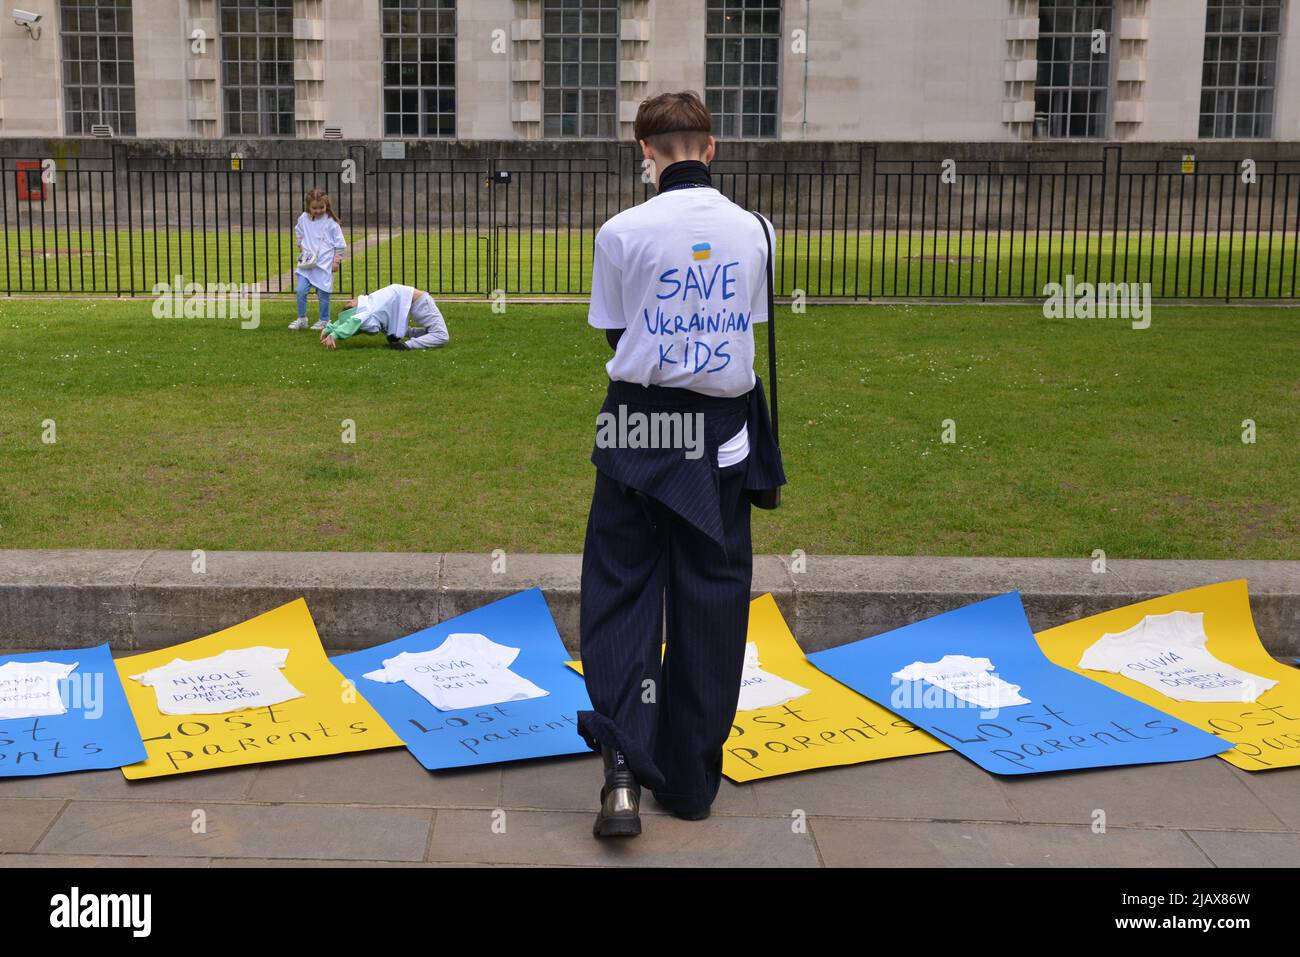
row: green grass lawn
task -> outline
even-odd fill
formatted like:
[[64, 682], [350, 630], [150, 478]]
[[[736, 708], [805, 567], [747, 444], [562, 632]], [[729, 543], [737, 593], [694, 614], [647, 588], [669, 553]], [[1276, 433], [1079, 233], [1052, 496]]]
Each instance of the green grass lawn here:
[[158, 282], [172, 283], [174, 275], [184, 275], [187, 281], [219, 283], [255, 282], [291, 271], [298, 253], [291, 234], [261, 231], [124, 230], [44, 228], [38, 223], [0, 232], [0, 289], [15, 292], [114, 292], [149, 291]]
[[[1153, 296], [1168, 298], [1293, 298], [1300, 294], [1300, 243], [1294, 233], [1175, 237], [1071, 233], [1031, 235], [1011, 231], [985, 234], [906, 231], [873, 234], [815, 233], [790, 228], [779, 235], [776, 281], [782, 297], [802, 290], [811, 297], [906, 298], [1038, 298], [1045, 284], [1073, 274], [1079, 282], [1151, 282]], [[200, 282], [252, 282], [284, 276], [292, 269], [296, 253], [290, 231], [227, 232], [63, 230], [34, 227], [0, 231], [0, 291], [145, 292], [178, 274]], [[343, 264], [337, 287], [340, 292], [366, 291], [398, 280], [443, 295], [484, 295], [498, 288], [514, 295], [583, 294], [589, 291], [594, 233], [590, 230], [533, 231], [507, 227], [494, 236], [487, 230], [412, 232], [368, 244], [361, 224], [345, 228], [354, 252]], [[288, 280], [274, 291], [291, 292]]]
[[[0, 484], [0, 548], [52, 547], [213, 549], [579, 551], [594, 474], [589, 459], [608, 349], [579, 306], [514, 307], [496, 316], [484, 305], [447, 305], [451, 344], [442, 350], [402, 355], [365, 336], [327, 353], [312, 333], [290, 333], [291, 303], [265, 303], [260, 329], [244, 331], [232, 320], [153, 320], [147, 301], [0, 301]], [[1300, 558], [1300, 345], [1295, 312], [1284, 308], [1156, 307], [1150, 329], [1133, 331], [1123, 320], [1047, 320], [1036, 307], [821, 307], [782, 316], [781, 419], [789, 481], [781, 510], [755, 513], [755, 546], [761, 552], [975, 555], [1087, 556], [1100, 547], [1112, 558]], [[944, 419], [955, 420], [957, 442], [940, 442]], [[1257, 443], [1241, 442], [1244, 419], [1257, 423]], [[355, 445], [340, 441], [344, 419], [355, 421]], [[55, 420], [57, 442], [41, 442], [46, 419]]]

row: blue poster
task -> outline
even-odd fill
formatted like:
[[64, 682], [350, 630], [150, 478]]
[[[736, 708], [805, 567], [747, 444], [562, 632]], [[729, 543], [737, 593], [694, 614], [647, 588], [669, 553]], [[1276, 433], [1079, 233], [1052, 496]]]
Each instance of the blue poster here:
[[107, 644], [76, 650], [46, 651], [0, 656], [0, 777], [44, 775], [84, 770], [115, 768], [145, 760], [146, 753]]
[[583, 679], [564, 664], [568, 657], [541, 590], [534, 587], [400, 639], [368, 649], [331, 658], [331, 663], [353, 682], [358, 692], [374, 707], [422, 765], [430, 770], [488, 764], [589, 751], [577, 732], [577, 711], [591, 709]]
[[1049, 661], [1040, 650], [1030, 628], [1018, 592], [987, 599], [871, 638], [809, 655], [808, 660], [825, 673], [898, 714], [992, 773], [1010, 775], [1084, 768], [1200, 759], [1232, 748], [1231, 744]]

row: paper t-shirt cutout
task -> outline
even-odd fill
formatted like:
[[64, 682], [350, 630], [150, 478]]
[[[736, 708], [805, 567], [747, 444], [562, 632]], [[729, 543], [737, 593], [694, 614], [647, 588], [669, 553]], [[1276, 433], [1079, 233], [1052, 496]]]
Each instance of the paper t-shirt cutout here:
[[934, 663], [917, 661], [894, 673], [892, 677], [901, 681], [923, 680], [944, 690], [963, 701], [986, 710], [997, 709], [1032, 703], [1019, 693], [1021, 686], [1008, 683], [993, 673], [993, 664], [988, 657], [973, 658], [965, 655], [947, 654]]
[[549, 692], [509, 669], [521, 650], [497, 643], [478, 633], [452, 633], [435, 649], [424, 652], [404, 652], [383, 661], [383, 668], [363, 674], [366, 679], [384, 683], [404, 682], [436, 708], [445, 711], [524, 700], [546, 696]]
[[1163, 614], [1148, 615], [1131, 628], [1119, 633], [1107, 633], [1085, 650], [1078, 663], [1081, 668], [1124, 675], [1176, 700], [1198, 702], [1252, 702], [1279, 682], [1243, 671], [1211, 655], [1206, 647], [1208, 639], [1204, 629], [1202, 612], [1193, 613], [1179, 610]]
[[[298, 599], [202, 638], [116, 660], [116, 666], [147, 753], [121, 769], [125, 778], [135, 780], [261, 763], [398, 747], [403, 743], [351, 683], [327, 659], [305, 599]], [[227, 652], [267, 647], [285, 650], [283, 677], [295, 691], [295, 697], [276, 704], [233, 702], [218, 716], [162, 714], [155, 690], [129, 677], [165, 668], [179, 659], [194, 661], [219, 658]]]
[[747, 642], [737, 711], [748, 711], [779, 706], [810, 693], [808, 689], [781, 677], [762, 670], [758, 646], [753, 642]]
[[77, 667], [77, 663], [10, 661], [0, 667], [0, 720], [62, 715], [67, 711], [59, 692], [59, 682], [67, 678]]
[[258, 646], [228, 650], [208, 658], [189, 660], [178, 658], [167, 664], [130, 677], [134, 680], [155, 689], [159, 712], [168, 715], [215, 714], [274, 705], [303, 696], [280, 671], [287, 665], [288, 649]]
[[[565, 666], [566, 651], [541, 589], [534, 587], [497, 600], [401, 638], [333, 658], [331, 662], [398, 733], [420, 765], [432, 771], [564, 755], [591, 753], [577, 731], [577, 714], [592, 707], [582, 678]], [[384, 683], [366, 679], [365, 675], [385, 670], [384, 663], [406, 652], [416, 656], [438, 648], [453, 634], [494, 635], [519, 650], [508, 669], [546, 692], [543, 696], [450, 711], [441, 710], [404, 682]]]
[[[107, 643], [94, 647], [57, 651], [39, 651], [0, 656], [0, 698], [9, 693], [8, 707], [0, 718], [0, 779], [113, 768], [143, 760], [147, 754]], [[26, 698], [34, 683], [16, 679], [19, 675], [32, 676], [34, 670], [47, 678], [48, 700]], [[23, 693], [20, 700], [12, 694], [16, 686]], [[31, 708], [18, 717], [19, 705]]]
[[[811, 654], [809, 660], [833, 677], [885, 705], [993, 773], [1018, 775], [1086, 768], [1192, 760], [1227, 751], [1227, 743], [1085, 676], [1052, 664], [1036, 645], [1018, 592], [987, 599], [865, 639]], [[975, 706], [925, 681], [901, 681], [891, 676], [918, 662], [940, 662], [947, 656], [987, 657], [1007, 682], [1024, 688], [1031, 703], [1000, 710]]]
[[[1252, 618], [1247, 581], [1243, 579], [1217, 583], [1151, 599], [1052, 628], [1036, 636], [1040, 646], [1054, 663], [1193, 725], [1234, 746], [1218, 756], [1243, 771], [1254, 772], [1300, 767], [1300, 673], [1277, 662], [1262, 644]], [[1278, 682], [1255, 702], [1183, 702], [1122, 675], [1081, 668], [1078, 663], [1084, 652], [1104, 634], [1124, 632], [1145, 617], [1174, 611], [1200, 612], [1207, 640], [1206, 650], [1218, 660]]]

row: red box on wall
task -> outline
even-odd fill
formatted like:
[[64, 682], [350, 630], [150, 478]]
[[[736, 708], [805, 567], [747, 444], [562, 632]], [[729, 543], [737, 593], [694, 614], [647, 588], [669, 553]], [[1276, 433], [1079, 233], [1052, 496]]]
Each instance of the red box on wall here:
[[17, 196], [19, 200], [42, 202], [46, 199], [45, 184], [42, 179], [42, 165], [40, 161], [34, 160], [19, 160], [15, 163], [17, 180]]

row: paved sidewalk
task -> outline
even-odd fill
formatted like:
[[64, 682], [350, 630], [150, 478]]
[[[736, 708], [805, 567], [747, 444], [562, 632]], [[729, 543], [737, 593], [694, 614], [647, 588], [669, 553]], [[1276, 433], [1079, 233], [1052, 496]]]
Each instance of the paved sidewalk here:
[[[1078, 866], [1121, 867], [1300, 866], [1300, 768], [1247, 774], [1214, 757], [1194, 762], [1007, 778], [993, 777], [954, 753], [916, 756], [737, 785], [724, 781], [712, 819], [687, 823], [645, 807], [643, 837], [611, 845], [590, 837], [601, 764], [595, 755], [429, 774], [403, 748], [127, 783], [118, 770], [0, 781], [0, 866], [460, 865], [659, 866]], [[206, 815], [206, 833], [192, 833], [197, 810]], [[1091, 828], [1097, 810], [1105, 811], [1106, 833]], [[806, 830], [793, 826], [806, 815]]]
[[[993, 776], [954, 752], [921, 755], [791, 775], [740, 785], [724, 780], [710, 820], [686, 823], [657, 810], [648, 793], [643, 802], [643, 835], [630, 841], [598, 842], [591, 835], [602, 764], [595, 754], [429, 773], [403, 747], [127, 782], [118, 769], [27, 778], [0, 778], [0, 867], [178, 866], [744, 866], [771, 867], [865, 866], [994, 866], [1173, 867], [1300, 866], [1300, 767], [1248, 774], [1219, 759], [1010, 777]], [[1105, 813], [1105, 833], [1092, 830], [1097, 810]], [[194, 833], [200, 810], [207, 832]]]

